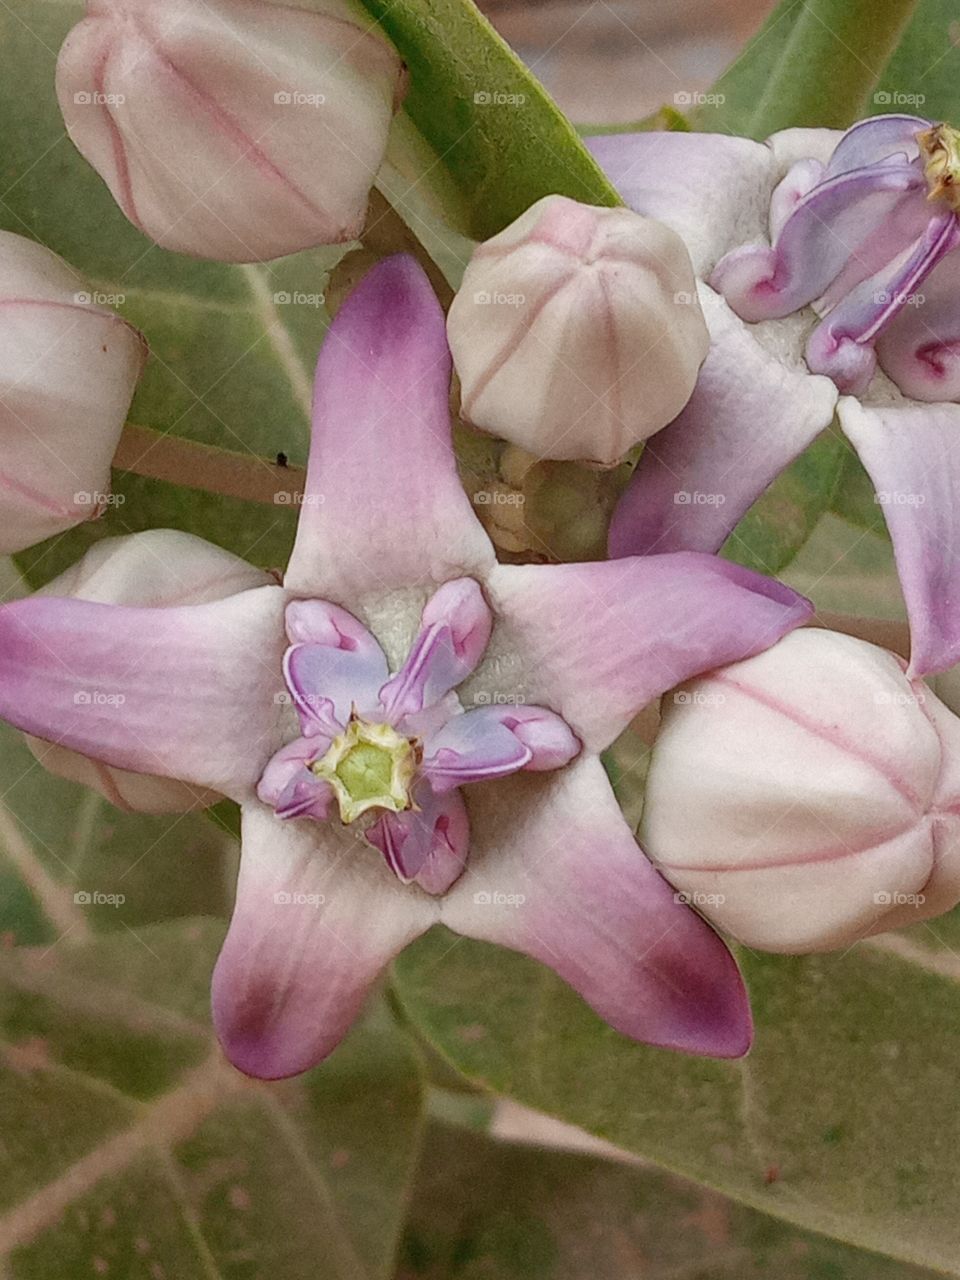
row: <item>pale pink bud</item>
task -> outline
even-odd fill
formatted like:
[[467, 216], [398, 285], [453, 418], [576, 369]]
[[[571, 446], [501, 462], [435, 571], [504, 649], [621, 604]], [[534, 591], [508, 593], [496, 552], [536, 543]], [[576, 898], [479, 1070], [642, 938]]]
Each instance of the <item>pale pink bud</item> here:
[[239, 262], [269, 259], [316, 245], [349, 241], [360, 234], [370, 189], [384, 155], [389, 127], [399, 98], [403, 70], [400, 58], [369, 17], [349, 0], [320, 0], [316, 7], [268, 0], [88, 0], [86, 19], [73, 29], [62, 47], [57, 68], [57, 93], [70, 138], [106, 182], [126, 216], [158, 245], [190, 255]]
[[105, 305], [118, 299], [92, 291], [69, 265], [45, 247], [18, 235], [0, 230], [0, 437], [0, 554], [13, 553], [96, 516], [109, 499], [111, 464], [146, 353], [142, 336]]
[[462, 388], [463, 415], [468, 421], [543, 458], [615, 464], [635, 445], [671, 422], [689, 400], [708, 347], [708, 334], [699, 304], [691, 262], [681, 239], [666, 226], [628, 210], [591, 207], [558, 195], [539, 200], [509, 227], [475, 251], [448, 315], [448, 337]]
[[[269, 584], [274, 579], [234, 555], [194, 535], [172, 530], [157, 530], [98, 542], [83, 558], [36, 594], [94, 601], [98, 603], [153, 607], [200, 604], [225, 598], [239, 592]], [[27, 736], [25, 740], [36, 758], [53, 774], [95, 789], [119, 809], [151, 813], [184, 812], [214, 803], [222, 797], [174, 779], [139, 774], [107, 765], [66, 748]], [[112, 690], [91, 688], [78, 694], [78, 706], [89, 705], [99, 709], [115, 706], [117, 716], [123, 714], [122, 703], [111, 704]]]
[[748, 946], [770, 951], [803, 952], [848, 947], [862, 937], [940, 914], [960, 901], [960, 722], [922, 682], [907, 679], [900, 658], [848, 635], [810, 629], [793, 633], [762, 654], [702, 678], [666, 696], [648, 779], [640, 841], [669, 881], [702, 913]]

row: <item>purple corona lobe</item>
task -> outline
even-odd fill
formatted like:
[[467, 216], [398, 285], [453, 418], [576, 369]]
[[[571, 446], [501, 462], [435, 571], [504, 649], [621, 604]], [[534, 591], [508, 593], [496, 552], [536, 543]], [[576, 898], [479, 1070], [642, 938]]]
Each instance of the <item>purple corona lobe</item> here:
[[400, 670], [387, 679], [387, 661], [377, 640], [350, 613], [321, 601], [298, 601], [287, 608], [286, 629], [292, 644], [284, 658], [285, 680], [300, 721], [302, 736], [282, 748], [270, 759], [258, 786], [258, 796], [283, 819], [330, 820], [338, 809], [342, 823], [357, 826], [403, 883], [416, 881], [430, 893], [444, 892], [463, 869], [467, 854], [468, 824], [457, 790], [464, 784], [500, 778], [521, 769], [541, 771], [563, 767], [581, 751], [579, 741], [559, 715], [543, 707], [478, 707], [466, 711], [451, 690], [472, 673], [484, 654], [493, 620], [478, 583], [465, 578], [445, 583], [425, 605], [419, 631]]

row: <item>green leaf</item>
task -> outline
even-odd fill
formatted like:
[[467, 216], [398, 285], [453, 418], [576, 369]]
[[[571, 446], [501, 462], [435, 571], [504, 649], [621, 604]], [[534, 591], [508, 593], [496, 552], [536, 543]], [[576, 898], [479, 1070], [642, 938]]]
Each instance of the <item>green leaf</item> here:
[[746, 1280], [932, 1280], [933, 1273], [885, 1260], [788, 1227], [679, 1179], [594, 1156], [501, 1142], [440, 1123], [428, 1128], [412, 1209], [403, 1242], [401, 1275], [429, 1280], [582, 1280], [589, 1275], [618, 1280]]
[[63, 935], [78, 939], [102, 930], [128, 931], [150, 922], [198, 913], [227, 915], [230, 905], [229, 873], [236, 860], [235, 844], [226, 832], [199, 813], [161, 817], [119, 812], [97, 793], [49, 774], [33, 757], [20, 733], [0, 722], [0, 934], [16, 944], [51, 943]]
[[222, 927], [196, 921], [142, 928], [133, 936], [108, 935], [78, 947], [66, 942], [44, 952], [19, 948], [0, 953], [0, 1127], [4, 1136], [0, 1190], [0, 1265], [8, 1280], [61, 1280], [65, 1275], [234, 1280], [263, 1275], [275, 1280], [369, 1280], [390, 1275], [419, 1142], [421, 1097], [418, 1063], [380, 1004], [324, 1065], [296, 1081], [271, 1086], [250, 1082], [224, 1063], [205, 1019], [210, 972]]
[[585, 148], [574, 129], [535, 79], [470, 0], [361, 0], [396, 45], [410, 70], [410, 86], [404, 107], [459, 188], [470, 222], [467, 230], [477, 239], [486, 239], [502, 229], [542, 197], [556, 192], [594, 205], [611, 206], [621, 202]]
[[[589, 1131], [764, 1212], [896, 1259], [960, 1275], [960, 1220], [953, 1211], [954, 1189], [960, 1176], [960, 1113], [955, 1103], [960, 1041], [960, 969], [952, 952], [930, 952], [917, 941], [897, 937], [863, 943], [844, 955], [803, 958], [742, 955], [757, 1022], [756, 1046], [742, 1063], [694, 1060], [632, 1043], [604, 1025], [558, 978], [518, 955], [434, 932], [405, 953], [397, 967], [397, 988], [408, 1016], [457, 1069], [475, 1081]], [[942, 933], [939, 922], [922, 937]]]
[[811, 535], [821, 516], [829, 508], [842, 474], [846, 445], [837, 431], [828, 429], [784, 471], [779, 475], [738, 524], [729, 537], [722, 551], [727, 558], [764, 573], [776, 574], [789, 565]]
[[952, 0], [920, 0], [900, 43], [883, 72], [867, 115], [899, 111], [960, 125], [960, 31], [957, 6]]
[[917, 0], [784, 0], [714, 87], [721, 100], [717, 105], [706, 104], [697, 114], [696, 128], [740, 134], [760, 140], [778, 130], [795, 126], [823, 126], [844, 128], [872, 108], [872, 92], [917, 6]]

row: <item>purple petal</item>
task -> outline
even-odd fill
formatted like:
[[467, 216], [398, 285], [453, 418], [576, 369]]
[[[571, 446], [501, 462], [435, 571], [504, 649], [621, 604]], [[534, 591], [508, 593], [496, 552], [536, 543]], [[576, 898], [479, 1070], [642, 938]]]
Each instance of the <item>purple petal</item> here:
[[675, 422], [648, 442], [637, 468], [615, 512], [609, 534], [611, 556], [658, 553], [686, 549], [716, 552], [745, 512], [779, 473], [832, 422], [837, 396], [834, 384], [786, 361], [780, 349], [767, 350], [761, 343], [762, 333], [748, 328], [717, 296], [705, 291], [705, 311], [711, 331], [711, 348], [690, 402]]
[[325, 821], [330, 814], [334, 796], [331, 786], [318, 779], [307, 766], [324, 753], [329, 744], [329, 739], [317, 735], [297, 739], [283, 747], [269, 762], [257, 786], [257, 795], [266, 804], [275, 810], [279, 818], [309, 817]]
[[910, 675], [921, 676], [944, 670], [960, 661], [960, 546], [957, 539], [957, 512], [960, 507], [960, 455], [955, 445], [960, 436], [960, 406], [945, 404], [870, 408], [851, 398], [842, 398], [839, 407], [840, 422], [872, 480], [892, 538], [899, 576], [910, 622], [911, 638]]
[[428, 893], [438, 895], [445, 893], [461, 874], [466, 862], [469, 845], [469, 823], [460, 791], [454, 790], [442, 796], [435, 795], [429, 786], [420, 786], [417, 797], [419, 808], [399, 814], [387, 813], [365, 833], [367, 840], [383, 853], [388, 865], [402, 883], [415, 882]]
[[422, 770], [436, 793], [441, 794], [465, 784], [501, 777], [526, 767], [533, 760], [533, 751], [505, 725], [501, 708], [481, 707], [453, 717], [426, 743]]
[[283, 707], [278, 688], [283, 646], [284, 591], [265, 586], [210, 603], [172, 608], [136, 608], [68, 599], [32, 597], [0, 608], [0, 715], [24, 731], [123, 769], [181, 780], [240, 799], [249, 798], [268, 760], [282, 743]]
[[488, 707], [487, 712], [493, 717], [498, 717], [503, 725], [531, 752], [531, 757], [523, 768], [532, 771], [545, 771], [561, 768], [578, 755], [582, 745], [561, 717], [543, 707], [522, 705]]
[[281, 1078], [302, 1072], [330, 1054], [350, 1027], [381, 970], [407, 944], [426, 930], [438, 917], [435, 902], [416, 890], [400, 886], [372, 850], [339, 824], [281, 823], [265, 808], [255, 805], [244, 811], [242, 856], [234, 916], [213, 976], [214, 1025], [228, 1058], [242, 1071], [259, 1078]]
[[884, 327], [906, 306], [916, 298], [921, 285], [938, 263], [955, 248], [960, 238], [960, 228], [954, 213], [947, 211], [931, 219], [919, 240], [879, 272], [861, 283], [836, 305], [810, 336], [805, 353], [810, 370], [830, 377], [841, 391], [851, 394], [863, 394], [871, 380], [877, 363], [872, 344]]
[[297, 707], [303, 733], [308, 736], [320, 733], [332, 738], [346, 723], [355, 704], [360, 711], [368, 711], [376, 706], [378, 692], [388, 673], [387, 661], [377, 640], [348, 611], [322, 601], [292, 602], [286, 613], [287, 633], [294, 643], [284, 657], [284, 673], [288, 687]]
[[921, 297], [900, 312], [884, 330], [875, 345], [880, 366], [906, 396], [926, 402], [960, 401], [960, 252], [954, 251], [936, 266], [923, 284]]
[[767, 146], [744, 139], [722, 135], [675, 132], [646, 132], [585, 137], [585, 144], [629, 207], [668, 225], [684, 239], [698, 276], [710, 271], [724, 252], [762, 234], [765, 227], [767, 206], [776, 178], [774, 158]]
[[374, 594], [484, 571], [494, 560], [492, 548], [459, 481], [452, 445], [449, 410], [450, 366], [443, 313], [421, 268], [410, 257], [398, 256], [378, 262], [344, 303], [328, 331], [317, 365], [312, 440], [305, 497], [286, 584], [295, 591], [349, 604]]
[[623, 819], [598, 760], [588, 756], [556, 775], [517, 775], [490, 788], [480, 788], [470, 800], [475, 834], [470, 876], [460, 880], [442, 902], [442, 921], [459, 932], [521, 951], [552, 967], [614, 1028], [633, 1039], [697, 1054], [736, 1058], [747, 1051], [752, 1036], [749, 1004], [736, 964], [722, 941], [673, 891], [648, 862]]
[[379, 693], [380, 705], [393, 724], [406, 715], [413, 715], [438, 702], [473, 671], [483, 654], [491, 633], [492, 615], [479, 586], [474, 580], [468, 578], [446, 583], [433, 596], [423, 611], [420, 631], [401, 670], [383, 686]]
[[782, 585], [715, 557], [690, 552], [596, 563], [549, 566], [498, 566], [487, 586], [505, 633], [525, 659], [521, 677], [530, 703], [555, 710], [589, 750], [603, 750], [642, 708], [666, 690], [695, 674], [761, 651], [810, 617], [810, 603]]
[[925, 183], [922, 171], [911, 166], [890, 164], [826, 179], [804, 197], [784, 223], [774, 246], [745, 245], [727, 254], [714, 270], [709, 282], [742, 318], [751, 322], [787, 316], [823, 295], [849, 262], [869, 258], [868, 274], [907, 245], [900, 208], [906, 204], [908, 229], [913, 229], [916, 208], [923, 208]]
[[891, 114], [868, 118], [857, 123], [846, 131], [838, 143], [827, 165], [826, 174], [830, 177], [886, 161], [901, 158], [908, 162], [916, 159], [920, 153], [916, 137], [918, 133], [931, 127], [931, 122], [922, 118], [907, 115]]

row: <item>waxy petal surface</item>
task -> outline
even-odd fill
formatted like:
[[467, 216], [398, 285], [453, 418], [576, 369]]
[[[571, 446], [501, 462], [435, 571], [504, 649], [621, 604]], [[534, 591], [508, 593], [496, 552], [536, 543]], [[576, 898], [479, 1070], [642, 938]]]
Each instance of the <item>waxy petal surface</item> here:
[[305, 497], [286, 584], [297, 593], [318, 596], [350, 607], [363, 599], [399, 588], [438, 585], [452, 578], [485, 573], [494, 562], [493, 549], [458, 478], [451, 437], [449, 413], [450, 364], [443, 313], [422, 270], [411, 258], [399, 256], [380, 261], [344, 303], [329, 329], [318, 361], [314, 397], [314, 421]]
[[286, 597], [280, 587], [262, 587], [212, 603], [163, 609], [123, 607], [72, 599], [33, 597], [0, 608], [0, 716], [26, 732], [126, 770], [177, 779], [239, 799], [249, 798], [270, 756], [282, 745], [283, 704], [279, 675], [284, 642], [283, 613]]
[[960, 406], [950, 404], [868, 407], [846, 396], [839, 401], [838, 418], [873, 482], [892, 539], [900, 581], [910, 620], [911, 644], [910, 675], [921, 676], [945, 670], [960, 660]]
[[778, 583], [715, 557], [686, 552], [667, 555], [629, 558], [593, 564], [546, 566], [498, 566], [487, 585], [509, 648], [524, 655], [522, 669], [503, 672], [522, 687], [529, 703], [556, 711], [589, 750], [603, 750], [647, 703], [691, 675], [759, 652], [805, 621], [813, 610], [807, 601]]
[[347, 1032], [384, 965], [437, 919], [436, 901], [387, 874], [377, 853], [339, 825], [278, 821], [269, 810], [254, 804], [244, 811], [242, 859], [234, 914], [213, 978], [214, 1023], [221, 1042], [233, 1065], [253, 1077], [272, 1079], [298, 1074], [328, 1056]]
[[749, 1004], [736, 964], [722, 941], [675, 893], [650, 865], [622, 817], [599, 760], [587, 756], [559, 774], [523, 775], [472, 790], [469, 806], [474, 832], [469, 872], [442, 901], [442, 920], [458, 932], [520, 951], [550, 966], [618, 1031], [637, 1040], [697, 1054], [736, 1058], [748, 1050], [751, 1034]]

